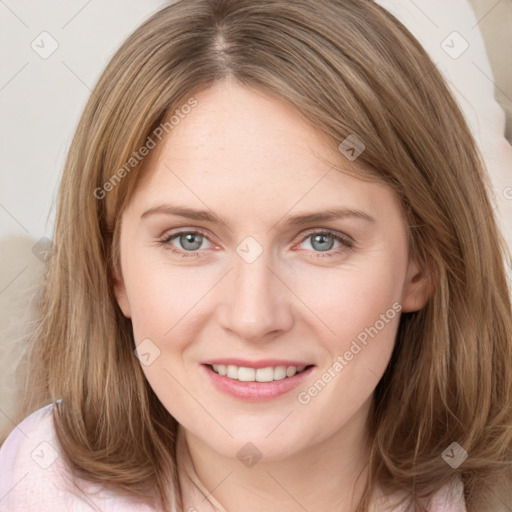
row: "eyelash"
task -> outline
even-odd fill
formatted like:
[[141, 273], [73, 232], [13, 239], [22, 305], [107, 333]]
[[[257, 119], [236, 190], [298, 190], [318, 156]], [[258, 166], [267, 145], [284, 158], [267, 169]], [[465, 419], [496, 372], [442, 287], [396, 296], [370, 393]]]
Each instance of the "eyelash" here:
[[[314, 235], [329, 235], [341, 243], [341, 247], [324, 252], [318, 251], [314, 251], [317, 256], [313, 257], [330, 257], [335, 256], [353, 249], [355, 243], [349, 237], [340, 233], [327, 229], [309, 231], [298, 243], [302, 243]], [[168, 234], [157, 242], [172, 252], [180, 255], [183, 257], [199, 257], [200, 255], [199, 250], [191, 251], [186, 251], [180, 250], [169, 243], [174, 239], [184, 234], [199, 234], [208, 240], [207, 233], [203, 230], [197, 228], [193, 230], [182, 230]]]

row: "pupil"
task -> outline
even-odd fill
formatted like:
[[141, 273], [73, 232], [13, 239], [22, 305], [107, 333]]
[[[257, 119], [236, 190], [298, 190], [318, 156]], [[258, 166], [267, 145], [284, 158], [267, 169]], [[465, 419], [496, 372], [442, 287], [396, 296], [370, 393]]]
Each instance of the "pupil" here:
[[330, 238], [331, 242], [327, 248], [325, 244], [318, 247], [318, 249], [322, 251], [329, 250], [332, 248], [333, 244], [333, 240], [330, 234], [321, 234], [319, 235], [315, 235], [313, 238], [313, 247], [315, 247], [316, 246], [314, 244], [318, 241], [324, 241], [328, 238]]

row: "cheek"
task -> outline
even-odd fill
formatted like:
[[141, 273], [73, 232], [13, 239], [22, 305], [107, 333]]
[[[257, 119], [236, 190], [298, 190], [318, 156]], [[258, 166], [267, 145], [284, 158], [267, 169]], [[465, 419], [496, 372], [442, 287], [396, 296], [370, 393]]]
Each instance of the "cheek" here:
[[[332, 403], [344, 403], [342, 407], [331, 413], [331, 427], [335, 429], [355, 412], [372, 393], [383, 374], [393, 350], [401, 311], [401, 293], [405, 260], [400, 257], [392, 258], [388, 256], [382, 258], [373, 258], [373, 264], [359, 267], [348, 268], [336, 275], [316, 282], [323, 285], [321, 294], [319, 287], [311, 287], [307, 295], [311, 305], [315, 303], [322, 324], [330, 328], [321, 339], [326, 353], [316, 380], [310, 388], [301, 390], [298, 400], [314, 417], [313, 410], [317, 410], [319, 418], [325, 418], [325, 410], [332, 410]], [[317, 426], [320, 431], [326, 427], [318, 420]]]
[[128, 280], [127, 290], [132, 314], [132, 328], [142, 369], [152, 389], [163, 404], [181, 423], [187, 424], [191, 413], [200, 415], [201, 411], [190, 411], [194, 404], [189, 393], [196, 396], [195, 383], [187, 381], [183, 358], [183, 352], [194, 337], [194, 325], [191, 321], [194, 317], [195, 308], [208, 289], [208, 284], [197, 276], [197, 272], [177, 267], [165, 262], [133, 257], [131, 269], [131, 280]]
[[187, 322], [194, 309], [212, 286], [215, 280], [209, 281], [207, 273], [195, 271], [191, 268], [179, 267], [159, 262], [149, 262], [139, 266], [137, 271], [132, 273], [132, 277], [127, 288], [132, 316], [132, 323], [136, 342], [147, 337], [163, 340], [172, 335], [172, 330], [183, 322]]
[[326, 332], [325, 340], [330, 340], [331, 349], [342, 349], [348, 341], [356, 337], [377, 322], [381, 326], [381, 315], [387, 315], [386, 320], [394, 318], [397, 308], [396, 304], [400, 304], [403, 278], [395, 268], [400, 268], [400, 262], [396, 261], [396, 267], [384, 261], [381, 265], [376, 260], [373, 265], [354, 267], [346, 267], [337, 271], [325, 272], [323, 275], [316, 273], [312, 279], [299, 278], [295, 289], [300, 291], [296, 294], [303, 299], [305, 304], [309, 306], [314, 313], [321, 330]]

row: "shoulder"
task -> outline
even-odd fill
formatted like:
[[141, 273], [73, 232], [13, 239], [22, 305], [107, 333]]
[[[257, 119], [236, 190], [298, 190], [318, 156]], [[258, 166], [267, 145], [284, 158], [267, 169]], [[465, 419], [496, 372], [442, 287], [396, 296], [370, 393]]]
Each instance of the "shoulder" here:
[[464, 496], [464, 487], [461, 480], [457, 478], [450, 483], [446, 485], [438, 492], [434, 496], [430, 505], [429, 512], [467, 512]]
[[48, 499], [51, 494], [52, 505], [60, 504], [58, 495], [61, 487], [58, 482], [63, 478], [58, 470], [61, 465], [57, 462], [60, 457], [58, 446], [56, 442], [52, 417], [53, 403], [34, 412], [17, 425], [4, 442], [0, 449], [0, 473], [2, 477], [0, 481], [0, 511], [30, 510], [40, 508], [46, 510], [45, 506], [50, 505]]
[[[53, 411], [57, 404], [50, 404], [32, 413], [14, 428], [0, 448], [0, 512], [19, 512], [36, 509], [40, 512], [54, 512], [58, 510], [66, 510], [78, 512], [95, 510], [128, 511], [138, 510], [149, 512], [153, 510], [142, 505], [133, 506], [127, 499], [106, 491], [93, 484], [74, 477], [62, 455], [53, 424]], [[73, 481], [79, 483], [80, 489], [73, 485]]]
[[[428, 503], [423, 503], [424, 509], [428, 512], [467, 512], [464, 495], [464, 486], [460, 478], [456, 478], [436, 492], [428, 501]], [[382, 493], [382, 489], [379, 487], [376, 494], [375, 501], [372, 501], [371, 512], [379, 512], [382, 510], [391, 510], [394, 512], [411, 512], [411, 508], [407, 503], [403, 503], [402, 499], [408, 499], [409, 493], [405, 491], [398, 492], [391, 495]]]

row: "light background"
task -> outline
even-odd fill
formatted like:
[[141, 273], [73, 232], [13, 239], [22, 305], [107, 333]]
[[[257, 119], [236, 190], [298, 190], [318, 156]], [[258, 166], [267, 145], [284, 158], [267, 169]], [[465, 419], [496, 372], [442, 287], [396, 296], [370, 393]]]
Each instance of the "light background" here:
[[[52, 207], [68, 148], [83, 108], [97, 79], [110, 58], [126, 37], [146, 18], [166, 3], [160, 0], [121, 0], [112, 1], [90, 0], [30, 0], [7, 1], [0, 1], [0, 83], [0, 113], [2, 121], [0, 131], [1, 164], [0, 183], [0, 237], [16, 234], [28, 234], [37, 240], [44, 236], [51, 238], [55, 211]], [[31, 47], [31, 42], [43, 31], [48, 32], [60, 45], [48, 59], [42, 59]]]

